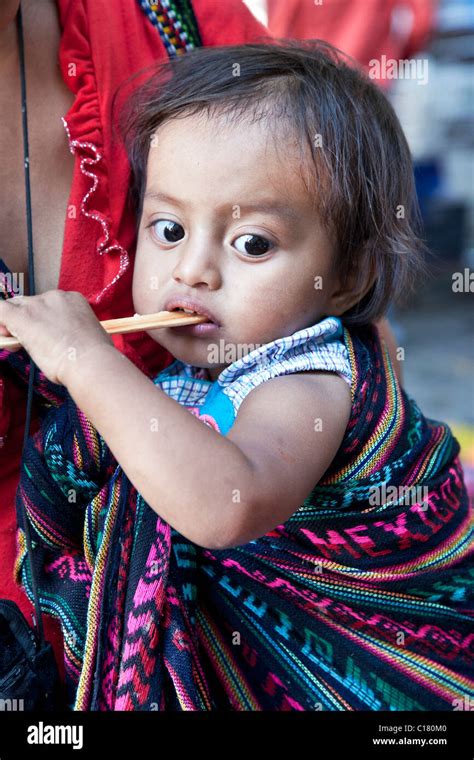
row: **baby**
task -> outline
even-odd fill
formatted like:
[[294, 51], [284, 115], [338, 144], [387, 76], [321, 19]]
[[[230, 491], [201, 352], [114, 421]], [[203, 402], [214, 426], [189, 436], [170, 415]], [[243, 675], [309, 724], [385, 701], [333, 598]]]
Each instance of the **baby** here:
[[[37, 392], [47, 403], [41, 427], [27, 449], [18, 495], [36, 532], [42, 606], [62, 620], [71, 704], [77, 709], [370, 709], [455, 709], [473, 694], [471, 637], [473, 557], [472, 524], [456, 442], [446, 425], [426, 419], [400, 386], [375, 323], [423, 270], [410, 153], [394, 111], [380, 90], [324, 43], [283, 43], [199, 49], [161, 67], [134, 96], [125, 127], [139, 221], [133, 284], [133, 305], [139, 314], [180, 309], [207, 317], [201, 324], [152, 330], [149, 334], [176, 358], [153, 380], [143, 374], [117, 350], [81, 293], [56, 291], [0, 301], [2, 333], [16, 336], [26, 350], [1, 356], [26, 377], [26, 352], [41, 370]], [[17, 578], [32, 593], [20, 520]]]

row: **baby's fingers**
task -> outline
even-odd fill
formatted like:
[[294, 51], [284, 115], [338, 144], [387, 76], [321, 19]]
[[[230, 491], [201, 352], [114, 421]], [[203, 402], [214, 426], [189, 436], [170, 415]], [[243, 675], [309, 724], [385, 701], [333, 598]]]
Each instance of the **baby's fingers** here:
[[20, 345], [15, 346], [3, 345], [2, 337], [12, 338], [16, 341], [18, 339], [11, 335], [11, 334], [4, 326], [0, 325], [0, 352], [3, 351], [14, 352], [18, 351], [23, 347]]
[[[5, 311], [2, 305], [4, 303], [0, 301], [0, 338], [5, 337], [17, 339], [6, 326], [2, 323], [2, 319], [5, 315]], [[3, 346], [0, 339], [0, 351], [5, 350], [11, 352], [15, 352], [21, 349], [21, 346], [13, 347], [7, 346]], [[12, 298], [8, 300], [13, 300]]]

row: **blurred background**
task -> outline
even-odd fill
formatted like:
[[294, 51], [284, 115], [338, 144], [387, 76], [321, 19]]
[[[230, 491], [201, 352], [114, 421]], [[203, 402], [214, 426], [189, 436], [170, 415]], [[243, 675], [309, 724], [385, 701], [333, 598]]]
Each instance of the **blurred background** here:
[[448, 423], [461, 444], [461, 456], [470, 492], [474, 492], [474, 133], [474, 0], [243, 0], [274, 37], [326, 40], [357, 60], [385, 92], [397, 112], [412, 151], [417, 189], [424, 225], [424, 236], [429, 248], [431, 277], [422, 282], [408, 305], [389, 310], [389, 319], [398, 346], [403, 349], [401, 364], [405, 390], [414, 397], [425, 415]]

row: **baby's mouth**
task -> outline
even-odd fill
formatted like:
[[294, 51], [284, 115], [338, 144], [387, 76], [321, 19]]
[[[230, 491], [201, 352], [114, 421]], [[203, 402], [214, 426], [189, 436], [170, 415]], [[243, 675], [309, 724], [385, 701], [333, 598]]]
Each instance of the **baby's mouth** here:
[[[174, 312], [187, 314], [195, 316], [202, 316], [206, 318], [206, 323], [213, 324], [214, 324], [213, 320], [209, 319], [210, 318], [205, 315], [199, 313], [195, 311], [190, 309], [186, 309], [182, 307], [175, 307], [170, 311]], [[201, 324], [205, 324], [204, 322]]]

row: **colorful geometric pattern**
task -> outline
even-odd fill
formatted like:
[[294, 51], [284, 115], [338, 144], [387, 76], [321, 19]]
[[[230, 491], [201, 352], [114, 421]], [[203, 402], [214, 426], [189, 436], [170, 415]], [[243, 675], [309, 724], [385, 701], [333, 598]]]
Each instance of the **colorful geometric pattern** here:
[[157, 30], [169, 56], [174, 57], [194, 48], [202, 45], [197, 22], [190, 2], [186, 0], [161, 0], [161, 2], [153, 2], [149, 0], [138, 0], [140, 6], [150, 21]]

